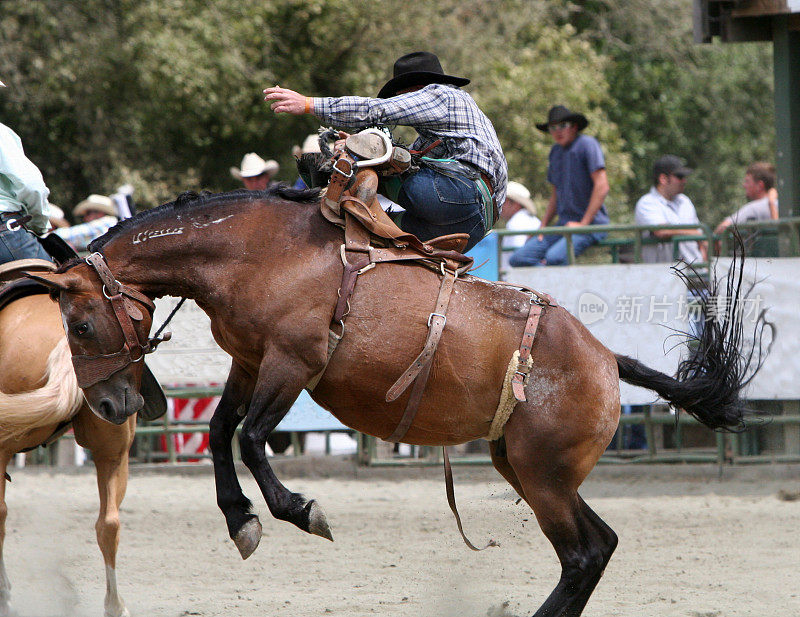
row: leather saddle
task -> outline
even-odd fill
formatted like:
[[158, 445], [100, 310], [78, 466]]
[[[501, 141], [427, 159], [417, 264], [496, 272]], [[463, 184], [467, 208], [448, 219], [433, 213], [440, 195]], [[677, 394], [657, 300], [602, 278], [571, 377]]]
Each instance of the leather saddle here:
[[463, 254], [470, 236], [464, 233], [445, 235], [423, 242], [413, 234], [402, 230], [383, 209], [377, 199], [378, 174], [372, 167], [360, 167], [359, 162], [345, 152], [333, 163], [331, 177], [321, 203], [321, 213], [329, 221], [348, 230], [348, 215], [354, 224], [364, 228], [373, 241], [380, 245], [415, 254], [417, 259], [439, 263], [454, 271], [465, 272], [473, 265], [473, 259]]

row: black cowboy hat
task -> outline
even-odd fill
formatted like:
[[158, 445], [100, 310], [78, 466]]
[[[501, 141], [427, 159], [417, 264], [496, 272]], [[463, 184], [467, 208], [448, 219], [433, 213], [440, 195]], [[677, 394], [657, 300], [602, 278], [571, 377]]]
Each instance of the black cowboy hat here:
[[570, 110], [562, 105], [556, 105], [549, 110], [547, 122], [543, 123], [538, 123], [535, 125], [539, 130], [548, 133], [550, 124], [556, 124], [562, 122], [574, 122], [577, 126], [579, 131], [585, 129], [589, 123], [586, 117], [582, 114]]
[[414, 52], [403, 56], [394, 63], [393, 78], [386, 83], [378, 94], [378, 98], [389, 98], [396, 95], [400, 91], [411, 87], [435, 83], [461, 86], [471, 83], [469, 79], [451, 76], [444, 73], [439, 60], [435, 54], [428, 52]]

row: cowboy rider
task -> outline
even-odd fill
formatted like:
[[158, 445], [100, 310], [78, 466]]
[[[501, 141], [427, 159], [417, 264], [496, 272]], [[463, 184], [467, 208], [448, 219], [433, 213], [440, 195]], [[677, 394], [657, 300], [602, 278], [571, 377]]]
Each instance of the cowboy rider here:
[[469, 95], [459, 88], [469, 83], [469, 79], [444, 74], [438, 56], [428, 52], [415, 52], [403, 56], [394, 63], [393, 77], [383, 87], [376, 98], [350, 96], [342, 97], [307, 97], [297, 92], [276, 86], [264, 90], [265, 98], [275, 113], [312, 114], [324, 122], [355, 130], [371, 126], [411, 126], [420, 135], [410, 148], [427, 153], [417, 172], [404, 177], [395, 201], [406, 210], [394, 219], [399, 227], [425, 241], [438, 236], [456, 233], [469, 233], [468, 251], [491, 230], [505, 198], [507, 179], [507, 163], [492, 123]]
[[[31, 232], [42, 235], [50, 228], [48, 199], [49, 191], [38, 168], [25, 155], [20, 138], [10, 127], [0, 123], [0, 264], [20, 259], [37, 258], [51, 261], [50, 257], [32, 234], [26, 231], [26, 226]], [[19, 219], [31, 217], [23, 226]], [[0, 81], [0, 87], [6, 86]]]

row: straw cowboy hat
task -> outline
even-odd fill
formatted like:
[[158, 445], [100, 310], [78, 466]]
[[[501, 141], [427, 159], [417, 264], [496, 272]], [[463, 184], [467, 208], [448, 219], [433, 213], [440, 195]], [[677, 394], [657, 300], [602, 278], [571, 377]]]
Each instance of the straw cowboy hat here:
[[319, 136], [316, 132], [308, 135], [301, 146], [295, 145], [292, 150], [293, 155], [297, 158], [306, 153], [316, 153], [320, 152], [319, 140]]
[[118, 216], [118, 212], [111, 198], [103, 195], [96, 194], [92, 194], [77, 205], [73, 210], [73, 216], [84, 216], [88, 211], [96, 211], [101, 212], [107, 215]]
[[525, 186], [518, 182], [514, 181], [508, 181], [506, 196], [507, 200], [512, 200], [518, 203], [528, 210], [532, 214], [537, 215], [536, 205], [530, 197], [530, 191]]
[[577, 126], [579, 131], [585, 129], [589, 123], [586, 117], [582, 114], [570, 110], [562, 105], [555, 105], [549, 110], [548, 115], [547, 122], [539, 123], [535, 125], [540, 131], [549, 132], [549, 126], [553, 124], [557, 124], [561, 122], [574, 122]]
[[241, 169], [237, 167], [231, 167], [230, 172], [232, 176], [238, 179], [253, 177], [266, 173], [275, 174], [279, 169], [279, 164], [274, 160], [265, 160], [255, 153], [248, 153], [242, 158]]
[[393, 78], [386, 83], [378, 94], [378, 98], [389, 98], [394, 96], [401, 90], [421, 85], [425, 86], [433, 83], [460, 86], [470, 83], [469, 79], [448, 75], [444, 73], [439, 60], [435, 54], [428, 52], [414, 52], [403, 56], [395, 62], [393, 70]]

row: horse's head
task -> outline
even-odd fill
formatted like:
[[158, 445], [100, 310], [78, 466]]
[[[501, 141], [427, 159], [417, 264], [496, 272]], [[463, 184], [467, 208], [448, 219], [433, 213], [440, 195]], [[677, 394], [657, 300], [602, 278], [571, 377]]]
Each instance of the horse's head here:
[[145, 355], [154, 349], [158, 342], [148, 339], [154, 307], [152, 301], [140, 292], [120, 283], [111, 274], [102, 255], [96, 253], [86, 258], [85, 262], [61, 272], [28, 274], [32, 278], [50, 287], [58, 300], [78, 382], [91, 408], [99, 417], [115, 424], [122, 424], [131, 415], [143, 409], [144, 400], [139, 391]]

